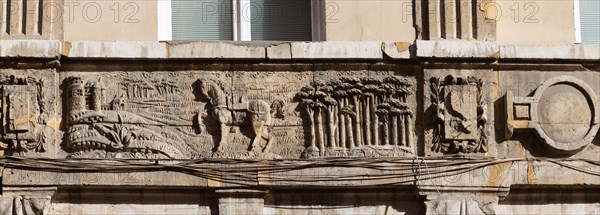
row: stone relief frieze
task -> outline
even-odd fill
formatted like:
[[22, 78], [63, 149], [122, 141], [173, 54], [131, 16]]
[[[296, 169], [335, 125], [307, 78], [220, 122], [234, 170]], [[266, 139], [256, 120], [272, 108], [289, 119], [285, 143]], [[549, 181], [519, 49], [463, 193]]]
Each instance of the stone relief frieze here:
[[355, 75], [317, 82], [311, 72], [278, 72], [266, 71], [200, 72], [186, 73], [160, 72], [102, 73], [68, 75], [63, 79], [66, 120], [65, 149], [72, 158], [201, 158], [206, 157], [229, 158], [260, 158], [264, 159], [339, 156], [365, 156], [369, 157], [414, 155], [416, 146], [415, 125], [415, 79], [394, 75], [377, 75], [370, 77]]
[[309, 130], [308, 144], [303, 157], [314, 157], [333, 156], [337, 157], [350, 156], [397, 156], [413, 154], [415, 142], [413, 133], [414, 127], [414, 108], [409, 100], [414, 93], [413, 80], [407, 78], [390, 75], [384, 78], [362, 77], [344, 77], [327, 81], [316, 80], [305, 86], [297, 93], [296, 98], [300, 101], [308, 126], [304, 126]]
[[519, 131], [535, 131], [545, 148], [555, 153], [566, 155], [571, 155], [580, 151], [590, 144], [595, 137], [599, 129], [600, 119], [600, 109], [598, 106], [598, 98], [591, 87], [585, 82], [572, 76], [563, 76], [565, 75], [551, 78], [544, 81], [534, 92], [532, 96], [520, 97], [515, 97], [511, 91], [507, 91], [506, 97], [506, 138], [509, 139], [513, 137], [513, 133]]
[[[102, 73], [87, 75], [77, 74], [64, 79], [67, 128], [65, 149], [71, 157], [116, 158], [201, 158], [208, 157], [231, 158], [299, 158], [302, 151], [303, 139], [302, 121], [294, 109], [297, 104], [292, 101], [298, 85], [303, 81], [308, 83], [310, 75], [271, 74], [254, 72], [237, 72], [235, 77], [233, 72], [152, 72], [132, 72], [119, 74]], [[279, 82], [253, 83], [254, 80], [272, 80], [276, 77]], [[275, 77], [256, 79], [256, 75], [269, 75]], [[240, 78], [246, 80], [232, 84], [234, 78]]]
[[[482, 70], [427, 69], [422, 78], [393, 70], [371, 71], [367, 69], [337, 70], [333, 67], [303, 67], [294, 71], [279, 71], [277, 66], [263, 72], [247, 66], [224, 71], [132, 72], [66, 72], [58, 78], [53, 70], [17, 70], [5, 69], [0, 76], [0, 115], [3, 125], [0, 129], [0, 148], [5, 155], [27, 155], [81, 158], [199, 158], [274, 159], [326, 157], [356, 157], [415, 156], [420, 149], [426, 155], [477, 153], [489, 156], [500, 156], [507, 151], [503, 147], [521, 140], [521, 136], [513, 137], [514, 132], [534, 132], [530, 140], [540, 140], [539, 145], [556, 154], [573, 155], [592, 143], [597, 133], [599, 121], [596, 88], [582, 75], [563, 76], [549, 75], [527, 81], [534, 82], [536, 87], [520, 92], [514, 97], [509, 89], [504, 100], [491, 100], [487, 97], [502, 91], [494, 87], [493, 73]], [[503, 127], [506, 118], [506, 138], [502, 139], [495, 135], [499, 127]], [[492, 115], [495, 108], [506, 117]]]
[[488, 145], [486, 125], [487, 121], [487, 106], [483, 90], [485, 83], [485, 79], [472, 76], [465, 76], [449, 75], [443, 78], [431, 77], [429, 81], [431, 106], [435, 115], [433, 120], [434, 124], [431, 150], [435, 152], [448, 153], [484, 153], [488, 151]]

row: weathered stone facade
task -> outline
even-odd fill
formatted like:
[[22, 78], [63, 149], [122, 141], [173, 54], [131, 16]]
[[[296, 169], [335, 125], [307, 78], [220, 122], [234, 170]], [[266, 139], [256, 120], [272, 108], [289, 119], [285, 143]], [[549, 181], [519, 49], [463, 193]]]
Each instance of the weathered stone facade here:
[[441, 41], [417, 41], [413, 43], [342, 42], [242, 43], [218, 42], [166, 43], [150, 42], [90, 42], [22, 41], [0, 41], [0, 91], [2, 107], [2, 192], [0, 198], [0, 214], [410, 214], [600, 214], [600, 143], [596, 137], [600, 120], [600, 48], [596, 46], [500, 46], [493, 42]]

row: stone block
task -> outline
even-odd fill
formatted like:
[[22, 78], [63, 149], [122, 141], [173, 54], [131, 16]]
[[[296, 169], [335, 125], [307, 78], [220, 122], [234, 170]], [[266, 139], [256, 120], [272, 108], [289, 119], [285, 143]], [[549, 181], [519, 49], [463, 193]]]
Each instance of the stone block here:
[[153, 42], [127, 41], [111, 42], [89, 41], [77, 41], [73, 42], [65, 42], [62, 54], [67, 57], [72, 58], [132, 58], [155, 59], [163, 59], [167, 57], [167, 53], [166, 44], [163, 43]]
[[231, 189], [227, 190], [215, 190], [216, 194], [220, 196], [218, 201], [219, 215], [246, 215], [263, 214], [264, 202], [264, 196], [269, 192], [261, 190], [235, 189]]
[[266, 48], [267, 54], [267, 58], [270, 59], [288, 59], [288, 60], [292, 58], [291, 48], [291, 44], [289, 43], [282, 43], [280, 44], [276, 44], [269, 46]]
[[464, 58], [487, 59], [498, 59], [499, 47], [496, 42], [473, 42], [457, 40], [444, 40], [436, 41], [416, 40], [417, 52], [417, 58]]
[[167, 44], [168, 54], [168, 58], [175, 59], [192, 59], [196, 58], [207, 59], [266, 59], [266, 49], [264, 45], [260, 43], [228, 42], [214, 42], [200, 41], [198, 42], [171, 42]]
[[542, 60], [573, 60], [598, 61], [600, 58], [600, 46], [596, 45], [585, 45], [578, 44], [574, 45], [504, 45], [500, 46], [500, 59], [519, 59]]
[[60, 41], [54, 40], [0, 40], [0, 57], [15, 57], [38, 58], [55, 58], [59, 57], [61, 53], [62, 45]]
[[381, 42], [291, 42], [291, 48], [292, 52], [291, 54], [293, 59], [344, 59], [381, 60], [383, 57], [383, 53], [381, 49]]

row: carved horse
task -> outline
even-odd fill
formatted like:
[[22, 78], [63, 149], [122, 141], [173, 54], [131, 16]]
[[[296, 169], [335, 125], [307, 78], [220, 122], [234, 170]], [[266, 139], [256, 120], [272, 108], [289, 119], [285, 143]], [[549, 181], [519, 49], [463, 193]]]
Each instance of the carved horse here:
[[[230, 131], [231, 126], [242, 126], [249, 118], [254, 137], [253, 135], [250, 150], [256, 150], [259, 145], [260, 137], [268, 142], [261, 151], [266, 154], [269, 150], [273, 140], [269, 127], [271, 124], [271, 108], [267, 102], [260, 100], [255, 100], [234, 102], [233, 98], [225, 93], [221, 86], [214, 81], [209, 79], [201, 79], [199, 82], [201, 95], [209, 100], [212, 110], [211, 116], [219, 122], [220, 126], [220, 139], [217, 148], [218, 153], [223, 151], [223, 145], [228, 132]], [[201, 122], [200, 117], [198, 122]]]

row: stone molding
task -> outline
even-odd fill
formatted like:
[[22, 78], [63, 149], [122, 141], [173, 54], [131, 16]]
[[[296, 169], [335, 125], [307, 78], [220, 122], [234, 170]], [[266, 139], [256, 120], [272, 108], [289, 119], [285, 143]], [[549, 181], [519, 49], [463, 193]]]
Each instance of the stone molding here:
[[95, 59], [208, 59], [218, 60], [223, 59], [268, 60], [357, 60], [384, 61], [384, 56], [394, 60], [413, 60], [421, 58], [450, 59], [509, 60], [556, 60], [593, 61], [600, 59], [600, 46], [596, 45], [499, 45], [495, 42], [476, 42], [456, 40], [442, 40], [436, 41], [418, 40], [414, 42], [281, 42], [277, 43], [263, 42], [210, 42], [206, 41], [192, 42], [148, 42], [124, 41], [112, 42], [82, 41], [62, 42], [55, 40], [1, 40], [0, 45], [0, 57], [45, 58], [55, 58], [66, 57], [72, 59], [90, 58]]

